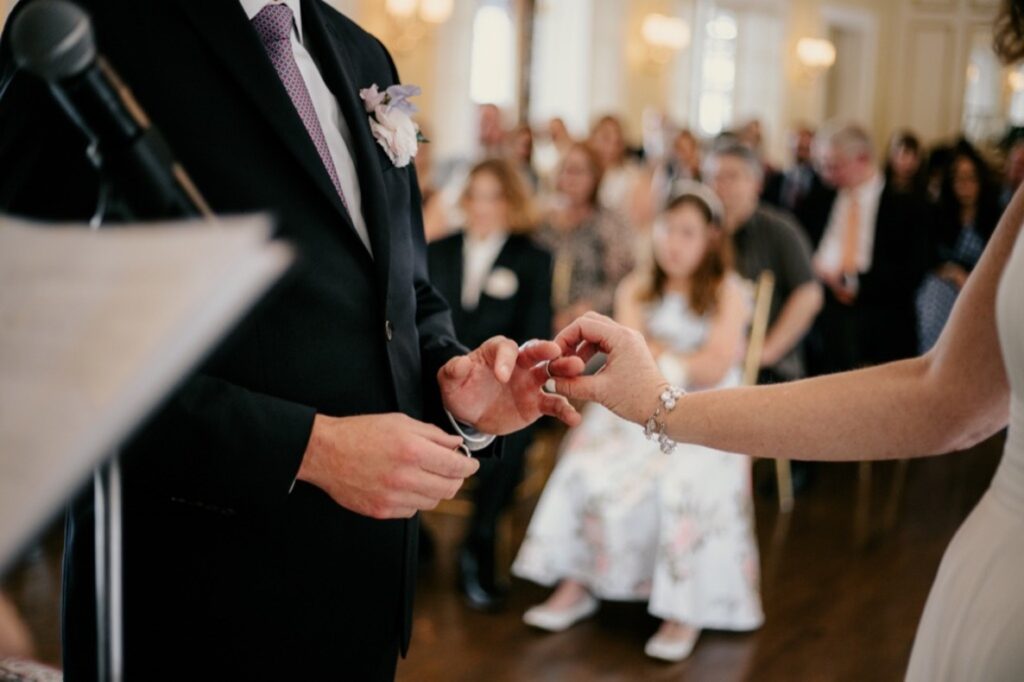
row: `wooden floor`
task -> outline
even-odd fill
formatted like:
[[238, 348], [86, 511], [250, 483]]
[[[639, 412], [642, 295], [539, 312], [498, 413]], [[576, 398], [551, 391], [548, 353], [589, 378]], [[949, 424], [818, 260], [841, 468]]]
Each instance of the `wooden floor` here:
[[[428, 521], [438, 540], [438, 557], [421, 571], [413, 649], [399, 668], [400, 681], [524, 681], [715, 680], [811, 680], [901, 680], [920, 613], [945, 546], [986, 487], [998, 461], [1002, 440], [997, 438], [966, 454], [910, 463], [900, 506], [891, 510], [892, 528], [883, 529], [895, 463], [873, 466], [869, 532], [857, 527], [858, 465], [820, 465], [814, 486], [798, 497], [794, 513], [780, 518], [771, 500], [758, 496], [756, 508], [761, 552], [766, 625], [754, 634], [704, 633], [689, 661], [674, 665], [652, 662], [642, 654], [643, 644], [658, 625], [641, 604], [606, 604], [596, 618], [556, 636], [530, 630], [519, 621], [523, 609], [545, 597], [546, 591], [524, 582], [514, 582], [508, 610], [498, 614], [479, 614], [466, 609], [455, 591], [453, 554], [461, 531], [459, 519], [432, 516]], [[4, 581], [4, 588], [28, 617], [43, 661], [58, 663], [59, 533], [54, 533]], [[518, 534], [529, 517], [529, 504], [518, 509]]]

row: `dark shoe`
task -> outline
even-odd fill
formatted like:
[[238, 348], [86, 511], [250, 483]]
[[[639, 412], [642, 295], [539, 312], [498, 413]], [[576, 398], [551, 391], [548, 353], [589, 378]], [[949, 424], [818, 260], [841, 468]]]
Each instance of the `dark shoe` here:
[[496, 611], [501, 609], [505, 603], [506, 591], [495, 584], [493, 551], [487, 556], [464, 546], [458, 553], [458, 586], [470, 608], [480, 611]]

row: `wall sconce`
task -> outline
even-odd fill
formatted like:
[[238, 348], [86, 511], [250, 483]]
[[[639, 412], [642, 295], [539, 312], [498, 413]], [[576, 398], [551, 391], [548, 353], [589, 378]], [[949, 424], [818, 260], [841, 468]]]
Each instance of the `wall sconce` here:
[[646, 16], [641, 27], [641, 33], [647, 48], [647, 58], [656, 65], [663, 65], [669, 62], [675, 53], [684, 49], [690, 44], [691, 35], [689, 25], [683, 19], [654, 13]]
[[385, 7], [387, 12], [394, 18], [401, 21], [411, 20], [418, 14], [419, 20], [432, 24], [442, 24], [452, 15], [454, 0], [386, 0]]
[[797, 44], [797, 57], [805, 72], [813, 79], [825, 72], [834, 65], [836, 58], [836, 50], [834, 44], [827, 39], [807, 38], [801, 38]]
[[390, 19], [390, 34], [387, 41], [389, 48], [400, 54], [407, 54], [415, 50], [417, 46], [427, 35], [430, 29], [447, 21], [454, 10], [454, 0], [386, 0], [385, 9]]

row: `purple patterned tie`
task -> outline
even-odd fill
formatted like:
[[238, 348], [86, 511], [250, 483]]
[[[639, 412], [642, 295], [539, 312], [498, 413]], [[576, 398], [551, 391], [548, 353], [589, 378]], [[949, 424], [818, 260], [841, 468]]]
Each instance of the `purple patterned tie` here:
[[293, 54], [291, 40], [293, 21], [293, 13], [285, 3], [274, 3], [266, 5], [252, 20], [252, 25], [259, 36], [277, 73], [302, 121], [340, 198], [347, 209], [348, 207], [340, 181], [310, 95]]

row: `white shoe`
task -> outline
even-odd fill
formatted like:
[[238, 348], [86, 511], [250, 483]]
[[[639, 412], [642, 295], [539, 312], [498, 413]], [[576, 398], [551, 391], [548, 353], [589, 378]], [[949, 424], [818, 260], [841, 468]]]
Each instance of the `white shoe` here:
[[551, 632], [560, 632], [583, 620], [592, 616], [598, 611], [599, 601], [590, 594], [585, 594], [577, 603], [567, 608], [557, 609], [541, 605], [534, 606], [525, 612], [523, 620], [527, 625]]
[[645, 654], [652, 658], [670, 662], [679, 662], [690, 656], [700, 635], [700, 629], [693, 629], [691, 635], [684, 639], [667, 638], [656, 635], [650, 638], [645, 647]]

